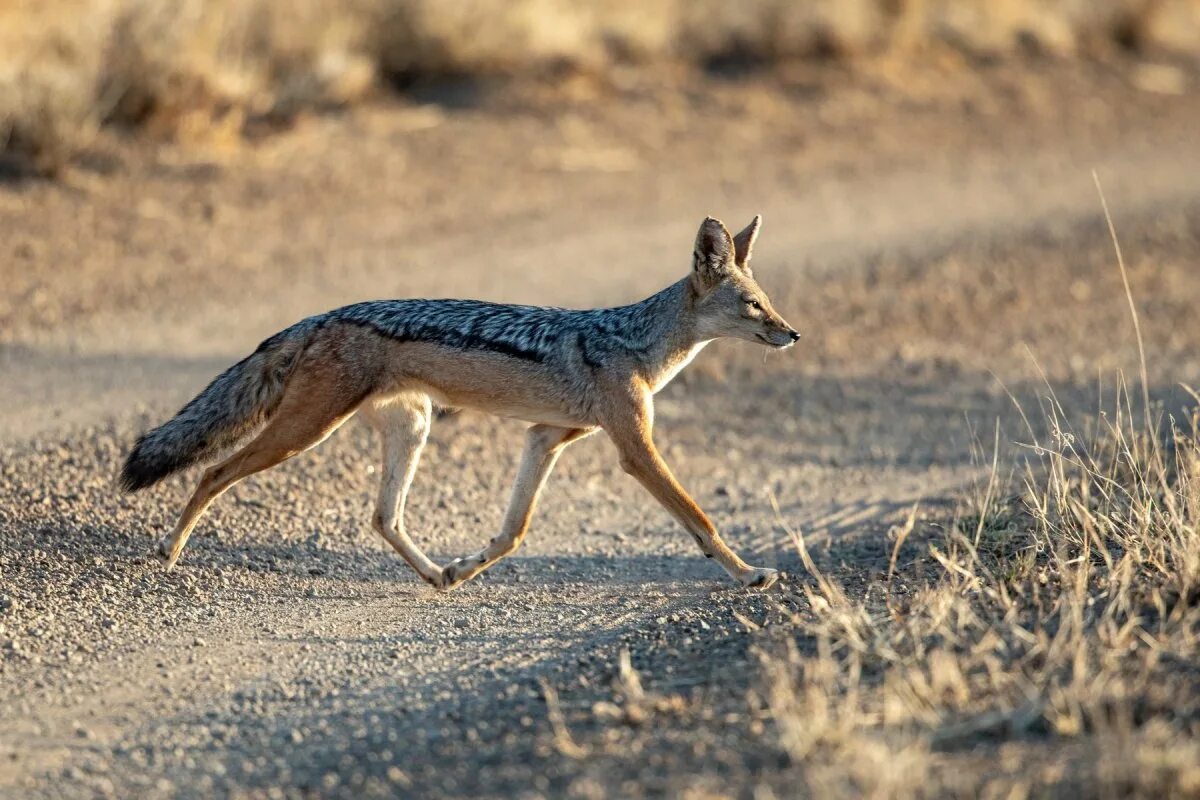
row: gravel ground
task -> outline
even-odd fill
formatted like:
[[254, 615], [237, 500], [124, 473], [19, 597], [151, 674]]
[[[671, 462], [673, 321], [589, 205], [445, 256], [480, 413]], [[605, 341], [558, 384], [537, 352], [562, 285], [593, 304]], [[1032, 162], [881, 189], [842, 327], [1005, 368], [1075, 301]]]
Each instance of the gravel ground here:
[[[1114, 208], [1142, 310], [1155, 395], [1178, 404], [1177, 382], [1200, 381], [1195, 322], [1200, 231], [1196, 103], [1133, 92], [1109, 69], [1048, 65], [1036, 74], [993, 71], [942, 79], [937, 97], [898, 91], [830, 72], [801, 92], [797, 77], [703, 81], [678, 92], [636, 86], [619, 96], [548, 106], [518, 93], [473, 108], [383, 106], [316, 120], [243, 152], [207, 154], [104, 139], [94, 168], [57, 183], [0, 185], [1, 275], [9, 287], [0, 314], [0, 794], [11, 797], [362, 795], [481, 796], [746, 794], [787, 774], [770, 731], [747, 716], [759, 626], [799, 599], [804, 576], [770, 505], [807, 536], [821, 561], [852, 579], [880, 568], [886, 531], [916, 500], [934, 518], [982, 471], [972, 447], [1001, 418], [1007, 442], [1022, 436], [1007, 390], [1029, 404], [1046, 394], [1030, 351], [1067, 406], [1095, 407], [1097, 370], [1132, 369], [1137, 355], [1089, 171], [1097, 166]], [[368, 527], [379, 443], [354, 423], [316, 451], [236, 487], [209, 512], [171, 575], [148, 556], [153, 542], [182, 506], [194, 474], [132, 498], [114, 492], [114, 474], [127, 445], [265, 335], [304, 314], [365, 297], [437, 294], [589, 306], [644, 296], [681, 273], [696, 221], [710, 211], [734, 221], [758, 210], [767, 218], [756, 270], [781, 309], [807, 335], [794, 355], [766, 357], [744, 344], [719, 344], [659, 397], [658, 436], [668, 459], [738, 552], [791, 574], [769, 597], [736, 591], [616, 463], [611, 445], [598, 436], [570, 448], [551, 480], [527, 544], [512, 558], [448, 596], [421, 585]], [[466, 413], [438, 420], [409, 507], [410, 528], [438, 561], [476, 549], [497, 525], [521, 440], [520, 426]], [[636, 711], [618, 667], [624, 649], [659, 705]], [[551, 723], [559, 713], [577, 741]]]

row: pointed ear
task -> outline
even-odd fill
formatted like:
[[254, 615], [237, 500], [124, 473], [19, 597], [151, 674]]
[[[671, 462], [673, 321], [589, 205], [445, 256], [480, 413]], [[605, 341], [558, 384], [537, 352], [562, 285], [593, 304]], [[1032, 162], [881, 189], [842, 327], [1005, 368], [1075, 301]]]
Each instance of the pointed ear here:
[[761, 215], [756, 215], [746, 228], [733, 237], [734, 249], [734, 259], [736, 264], [748, 273], [750, 272], [749, 263], [752, 253], [752, 248], [761, 227], [762, 219]]
[[711, 288], [729, 275], [734, 266], [734, 244], [730, 233], [720, 221], [707, 216], [701, 225], [696, 238], [693, 259], [693, 275], [701, 289]]

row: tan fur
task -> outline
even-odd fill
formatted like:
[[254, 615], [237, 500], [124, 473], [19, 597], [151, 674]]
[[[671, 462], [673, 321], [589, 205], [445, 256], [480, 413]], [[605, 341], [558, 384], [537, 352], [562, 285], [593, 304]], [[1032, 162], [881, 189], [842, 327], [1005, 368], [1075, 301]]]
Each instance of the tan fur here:
[[[602, 428], [617, 446], [622, 467], [648, 490], [688, 531], [703, 551], [743, 585], [767, 588], [777, 579], [776, 571], [748, 566], [722, 540], [714, 525], [674, 477], [653, 442], [653, 396], [711, 340], [728, 335], [785, 348], [798, 336], [773, 309], [749, 270], [750, 251], [759, 226], [758, 218], [735, 238], [718, 221], [706, 220], [697, 239], [697, 262], [676, 318], [664, 321], [661, 351], [639, 358], [611, 354], [602, 365], [582, 369], [579, 352], [567, 341], [551, 364], [513, 358], [500, 352], [456, 348], [430, 341], [398, 341], [350, 324], [331, 324], [314, 335], [290, 376], [277, 409], [259, 435], [228, 459], [206, 470], [172, 534], [159, 546], [169, 568], [174, 566], [199, 516], [222, 493], [243, 477], [269, 468], [320, 443], [358, 410], [382, 436], [384, 465], [373, 526], [422, 579], [440, 589], [452, 589], [516, 550], [527, 531], [541, 490], [564, 447]], [[409, 537], [404, 524], [404, 506], [430, 426], [433, 404], [471, 408], [532, 422], [502, 528], [484, 549], [439, 568]], [[554, 368], [556, 362], [591, 375], [583, 392]]]

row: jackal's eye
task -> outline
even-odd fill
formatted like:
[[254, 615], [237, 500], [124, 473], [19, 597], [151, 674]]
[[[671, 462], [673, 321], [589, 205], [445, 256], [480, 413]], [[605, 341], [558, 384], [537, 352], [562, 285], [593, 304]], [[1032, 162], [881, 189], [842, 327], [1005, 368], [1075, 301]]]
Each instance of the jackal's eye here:
[[746, 305], [752, 309], [760, 311], [762, 310], [762, 306], [757, 300], [753, 299], [745, 299]]

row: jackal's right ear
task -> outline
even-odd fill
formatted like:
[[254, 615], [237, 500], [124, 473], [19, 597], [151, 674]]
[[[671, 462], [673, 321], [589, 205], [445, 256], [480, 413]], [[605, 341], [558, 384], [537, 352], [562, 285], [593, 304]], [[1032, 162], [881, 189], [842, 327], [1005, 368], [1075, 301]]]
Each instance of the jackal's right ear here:
[[723, 223], [713, 217], [706, 217], [701, 225], [696, 238], [693, 257], [693, 275], [701, 288], [706, 289], [714, 286], [730, 274], [734, 267], [734, 256], [735, 250], [732, 237]]

